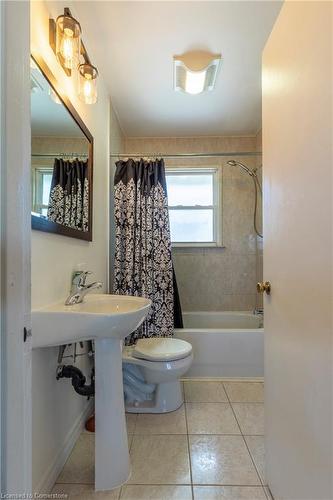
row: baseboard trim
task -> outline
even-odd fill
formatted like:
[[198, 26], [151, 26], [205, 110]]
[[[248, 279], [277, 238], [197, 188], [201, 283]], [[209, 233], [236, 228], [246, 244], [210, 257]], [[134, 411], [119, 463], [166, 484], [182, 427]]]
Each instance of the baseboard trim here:
[[180, 381], [196, 381], [201, 382], [205, 381], [207, 382], [211, 381], [230, 382], [264, 382], [264, 377], [184, 377], [180, 379], [182, 380]]
[[47, 469], [42, 478], [35, 489], [34, 494], [41, 494], [50, 493], [74, 446], [84, 427], [85, 422], [88, 416], [90, 416], [93, 408], [93, 401], [90, 401], [85, 408], [77, 418], [69, 431], [59, 452], [55, 457], [53, 461]]

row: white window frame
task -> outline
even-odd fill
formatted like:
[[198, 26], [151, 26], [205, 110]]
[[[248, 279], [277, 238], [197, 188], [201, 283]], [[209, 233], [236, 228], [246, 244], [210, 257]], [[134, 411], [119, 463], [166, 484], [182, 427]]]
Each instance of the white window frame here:
[[43, 177], [45, 175], [49, 175], [53, 173], [53, 168], [49, 166], [36, 166], [32, 168], [32, 210], [40, 215], [41, 215], [41, 210], [46, 208], [47, 210], [48, 206], [42, 203]]
[[216, 166], [197, 166], [185, 167], [166, 167], [166, 176], [171, 175], [197, 175], [211, 173], [213, 174], [213, 205], [195, 205], [187, 206], [183, 205], [173, 206], [169, 206], [169, 210], [192, 210], [213, 209], [213, 235], [214, 241], [210, 242], [172, 242], [172, 247], [223, 247], [222, 240], [222, 180], [221, 169]]

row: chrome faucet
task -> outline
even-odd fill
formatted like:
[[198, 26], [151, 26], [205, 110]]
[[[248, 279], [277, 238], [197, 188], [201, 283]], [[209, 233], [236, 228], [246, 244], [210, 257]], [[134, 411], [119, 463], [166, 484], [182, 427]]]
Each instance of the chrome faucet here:
[[86, 279], [88, 275], [93, 273], [90, 271], [79, 272], [74, 274], [70, 294], [65, 301], [65, 305], [72, 305], [77, 304], [82, 302], [86, 294], [92, 290], [101, 288], [103, 286], [102, 282], [94, 282], [86, 285]]

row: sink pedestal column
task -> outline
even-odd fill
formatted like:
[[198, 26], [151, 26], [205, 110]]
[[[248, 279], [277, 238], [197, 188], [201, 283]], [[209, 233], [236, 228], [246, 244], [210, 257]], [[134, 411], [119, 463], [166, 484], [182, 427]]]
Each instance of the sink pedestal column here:
[[124, 404], [122, 368], [122, 341], [115, 338], [95, 340], [95, 490], [109, 490], [120, 486], [129, 479], [130, 465], [126, 424]]

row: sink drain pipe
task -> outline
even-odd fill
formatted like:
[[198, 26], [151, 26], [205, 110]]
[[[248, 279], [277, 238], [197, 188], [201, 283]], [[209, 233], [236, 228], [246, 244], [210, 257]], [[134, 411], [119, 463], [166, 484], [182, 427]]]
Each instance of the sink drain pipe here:
[[89, 397], [94, 396], [95, 392], [95, 384], [94, 369], [92, 369], [91, 380], [90, 386], [86, 384], [86, 378], [81, 371], [76, 366], [70, 365], [65, 366], [60, 364], [57, 369], [56, 379], [58, 380], [62, 378], [68, 378], [72, 380], [72, 385], [74, 389], [78, 394]]

